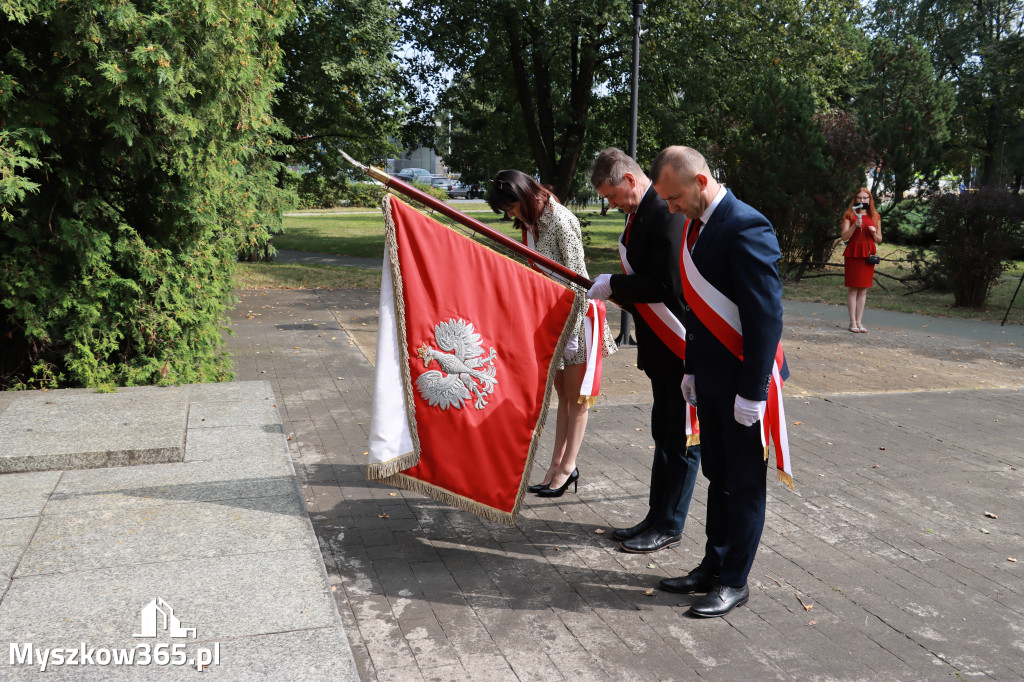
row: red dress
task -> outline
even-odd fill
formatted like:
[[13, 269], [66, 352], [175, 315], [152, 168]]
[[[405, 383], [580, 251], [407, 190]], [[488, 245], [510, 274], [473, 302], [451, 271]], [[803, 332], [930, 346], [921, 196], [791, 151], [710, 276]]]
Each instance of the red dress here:
[[868, 225], [875, 226], [870, 215], [862, 215], [862, 226], [855, 229], [844, 250], [845, 268], [845, 286], [852, 288], [868, 288], [872, 286], [875, 266], [867, 263], [864, 257], [876, 253], [876, 245], [873, 238], [869, 235], [866, 229]]

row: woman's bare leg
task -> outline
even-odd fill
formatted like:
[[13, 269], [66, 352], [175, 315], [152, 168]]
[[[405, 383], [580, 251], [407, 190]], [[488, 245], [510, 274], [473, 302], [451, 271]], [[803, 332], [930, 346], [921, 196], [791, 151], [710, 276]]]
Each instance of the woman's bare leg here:
[[556, 426], [556, 440], [551, 468], [548, 473], [553, 477], [548, 487], [557, 488], [564, 484], [575, 469], [579, 449], [582, 443], [588, 419], [589, 409], [587, 405], [579, 403], [579, 392], [586, 370], [586, 364], [567, 365], [563, 373], [562, 389], [559, 393], [558, 417], [560, 425], [564, 416], [564, 431], [560, 426]]

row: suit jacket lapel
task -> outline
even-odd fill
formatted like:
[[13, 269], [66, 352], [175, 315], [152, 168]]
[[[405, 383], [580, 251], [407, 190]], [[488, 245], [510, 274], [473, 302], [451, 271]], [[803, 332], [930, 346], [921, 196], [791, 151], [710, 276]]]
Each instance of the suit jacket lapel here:
[[694, 260], [698, 259], [700, 255], [713, 245], [722, 230], [718, 229], [727, 221], [735, 200], [735, 198], [731, 191], [727, 190], [727, 192], [713, 212], [708, 224], [703, 227], [694, 250]]

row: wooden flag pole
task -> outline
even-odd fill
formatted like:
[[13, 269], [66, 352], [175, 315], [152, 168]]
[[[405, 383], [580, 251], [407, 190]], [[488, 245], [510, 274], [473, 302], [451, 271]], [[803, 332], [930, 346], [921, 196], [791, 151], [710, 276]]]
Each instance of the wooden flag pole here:
[[467, 228], [496, 242], [563, 278], [588, 290], [592, 284], [590, 280], [559, 263], [544, 256], [532, 249], [420, 190], [390, 175], [384, 170], [360, 163], [341, 150], [342, 156], [350, 163], [384, 185], [441, 213]]

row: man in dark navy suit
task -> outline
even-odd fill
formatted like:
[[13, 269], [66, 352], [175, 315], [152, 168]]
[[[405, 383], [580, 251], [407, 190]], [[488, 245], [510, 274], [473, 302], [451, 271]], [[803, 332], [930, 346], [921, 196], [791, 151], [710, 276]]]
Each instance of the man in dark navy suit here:
[[[709, 482], [708, 493], [705, 554], [699, 566], [685, 576], [661, 580], [661, 588], [675, 593], [707, 593], [692, 604], [689, 613], [703, 617], [722, 616], [749, 599], [747, 580], [764, 525], [766, 494], [766, 460], [761, 428], [775, 356], [781, 337], [783, 320], [781, 300], [782, 286], [777, 264], [780, 257], [779, 243], [769, 220], [715, 181], [702, 154], [688, 147], [670, 147], [662, 151], [651, 166], [654, 188], [674, 213], [683, 213], [692, 219], [686, 245], [696, 272], [687, 267], [682, 276], [699, 289], [686, 288], [685, 323], [688, 341], [682, 391], [688, 402], [697, 406], [701, 429], [703, 472]], [[730, 316], [741, 324], [742, 360], [728, 347], [721, 320]], [[717, 290], [725, 299], [702, 295]], [[784, 380], [789, 373], [783, 363], [780, 374]]]
[[[626, 274], [599, 275], [588, 295], [592, 298], [613, 298], [618, 303], [629, 307], [635, 318], [638, 365], [651, 379], [653, 398], [651, 425], [655, 448], [652, 466], [648, 511], [644, 519], [632, 527], [615, 530], [613, 534], [624, 551], [638, 553], [653, 552], [680, 542], [700, 463], [700, 444], [687, 446], [686, 405], [679, 386], [684, 373], [682, 326], [682, 292], [678, 261], [685, 220], [681, 215], [673, 216], [636, 161], [619, 149], [609, 148], [600, 153], [594, 163], [591, 182], [601, 197], [627, 214], [626, 228], [620, 238], [620, 254]], [[671, 327], [673, 318], [680, 327], [675, 335]]]

